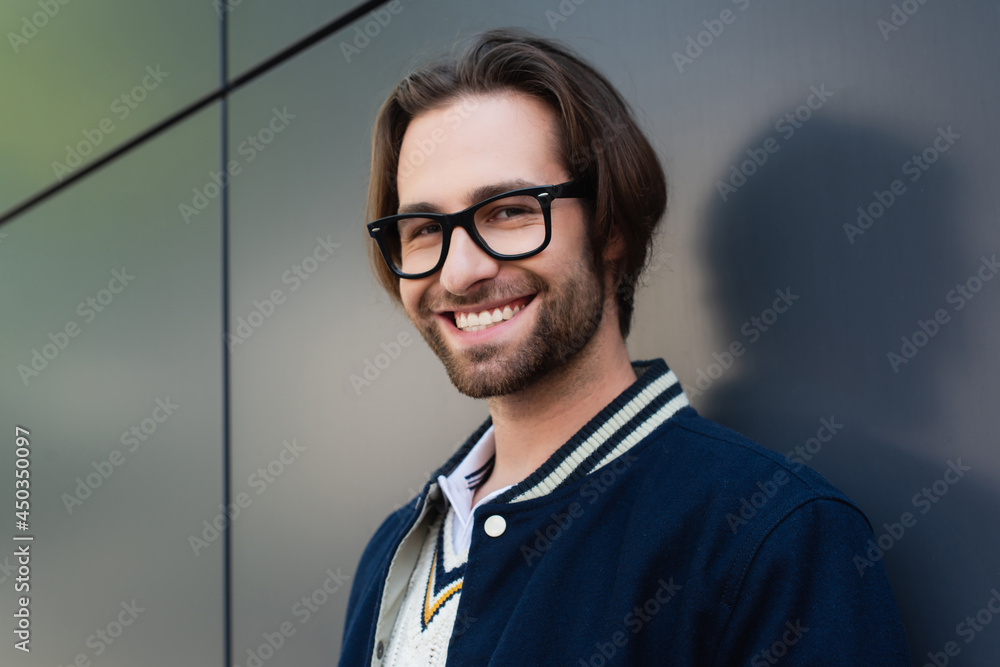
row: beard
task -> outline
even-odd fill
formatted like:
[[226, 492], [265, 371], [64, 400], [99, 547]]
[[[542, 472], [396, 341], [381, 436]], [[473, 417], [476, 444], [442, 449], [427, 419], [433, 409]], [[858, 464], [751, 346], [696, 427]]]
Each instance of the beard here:
[[578, 356], [595, 334], [603, 318], [605, 294], [605, 286], [588, 251], [586, 263], [567, 275], [560, 285], [553, 285], [530, 271], [523, 280], [502, 285], [495, 284], [477, 293], [449, 299], [449, 305], [459, 308], [466, 305], [510, 298], [527, 293], [536, 293], [532, 301], [538, 300], [535, 324], [524, 340], [519, 342], [485, 343], [465, 351], [457, 351], [448, 345], [426, 294], [421, 300], [418, 308], [420, 319], [414, 323], [424, 339], [441, 360], [452, 383], [461, 393], [473, 398], [488, 398], [516, 393], [532, 385], [553, 371], [561, 368]]

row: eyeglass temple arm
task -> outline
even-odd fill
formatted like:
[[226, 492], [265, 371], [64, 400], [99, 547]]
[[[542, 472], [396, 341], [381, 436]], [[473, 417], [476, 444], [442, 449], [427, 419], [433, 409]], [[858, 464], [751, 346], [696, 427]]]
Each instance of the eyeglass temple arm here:
[[579, 178], [572, 181], [556, 185], [549, 189], [549, 191], [553, 198], [584, 198], [592, 195], [592, 189], [586, 179]]

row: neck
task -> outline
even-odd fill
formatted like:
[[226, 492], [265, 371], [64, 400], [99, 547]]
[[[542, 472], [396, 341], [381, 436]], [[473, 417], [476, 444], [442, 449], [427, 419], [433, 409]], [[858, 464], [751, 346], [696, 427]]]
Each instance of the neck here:
[[[477, 490], [474, 501], [501, 487], [519, 482], [532, 473], [583, 426], [636, 380], [625, 346], [617, 327], [617, 318], [606, 318], [596, 335], [572, 360], [552, 371], [531, 386], [515, 394], [489, 399], [496, 446], [496, 457], [493, 471], [486, 483]], [[604, 326], [609, 320], [613, 327]]]

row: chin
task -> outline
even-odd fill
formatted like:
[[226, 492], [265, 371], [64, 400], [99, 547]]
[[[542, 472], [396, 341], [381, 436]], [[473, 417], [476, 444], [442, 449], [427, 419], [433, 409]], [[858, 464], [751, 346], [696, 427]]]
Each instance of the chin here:
[[[529, 301], [510, 321], [498, 324], [492, 336], [489, 328], [463, 335], [441, 310], [422, 300], [411, 318], [425, 340], [442, 362], [452, 383], [462, 394], [475, 398], [489, 398], [512, 395], [532, 387], [558, 369], [565, 368], [585, 350], [597, 332], [604, 317], [605, 290], [595, 266], [586, 264], [566, 273], [560, 281], [547, 281], [538, 276], [529, 276], [517, 285], [507, 285], [506, 293], [514, 295], [531, 294]], [[497, 296], [504, 293], [502, 286], [493, 291]]]
[[[599, 298], [589, 300], [584, 304], [572, 299], [565, 301], [570, 310], [543, 308], [539, 310], [537, 321], [525, 340], [514, 343], [487, 343], [462, 351], [456, 350], [447, 343], [436, 323], [420, 328], [422, 336], [442, 362], [452, 383], [460, 393], [473, 398], [490, 398], [511, 395], [530, 388], [555, 370], [564, 367], [583, 352], [596, 333], [603, 316], [603, 303]], [[582, 312], [590, 312], [591, 316], [583, 320], [578, 316]]]
[[[460, 393], [473, 398], [490, 398], [514, 394], [535, 383], [546, 370], [526, 367], [522, 364], [513, 362], [506, 364], [499, 360], [494, 360], [490, 363], [480, 364], [474, 362], [466, 363], [442, 360], [452, 383]], [[496, 367], [502, 364], [501, 369]]]

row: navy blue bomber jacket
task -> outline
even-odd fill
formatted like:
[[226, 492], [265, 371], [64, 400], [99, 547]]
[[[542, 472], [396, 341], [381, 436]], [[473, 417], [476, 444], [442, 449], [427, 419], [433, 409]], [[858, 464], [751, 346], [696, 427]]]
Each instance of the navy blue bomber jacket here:
[[[561, 665], [571, 666], [650, 665], [880, 665], [912, 665], [900, 616], [881, 562], [859, 570], [852, 558], [865, 552], [873, 531], [863, 513], [817, 473], [700, 416], [689, 405], [677, 379], [662, 360], [634, 364], [639, 378], [529, 477], [478, 509], [455, 624], [448, 649], [448, 666]], [[453, 471], [491, 423], [487, 420], [430, 480], [418, 497], [385, 519], [365, 549], [352, 584], [340, 662], [341, 667], [380, 665], [428, 522], [446, 508], [435, 478]], [[482, 527], [487, 518], [496, 515], [506, 520], [502, 534], [491, 537]]]

